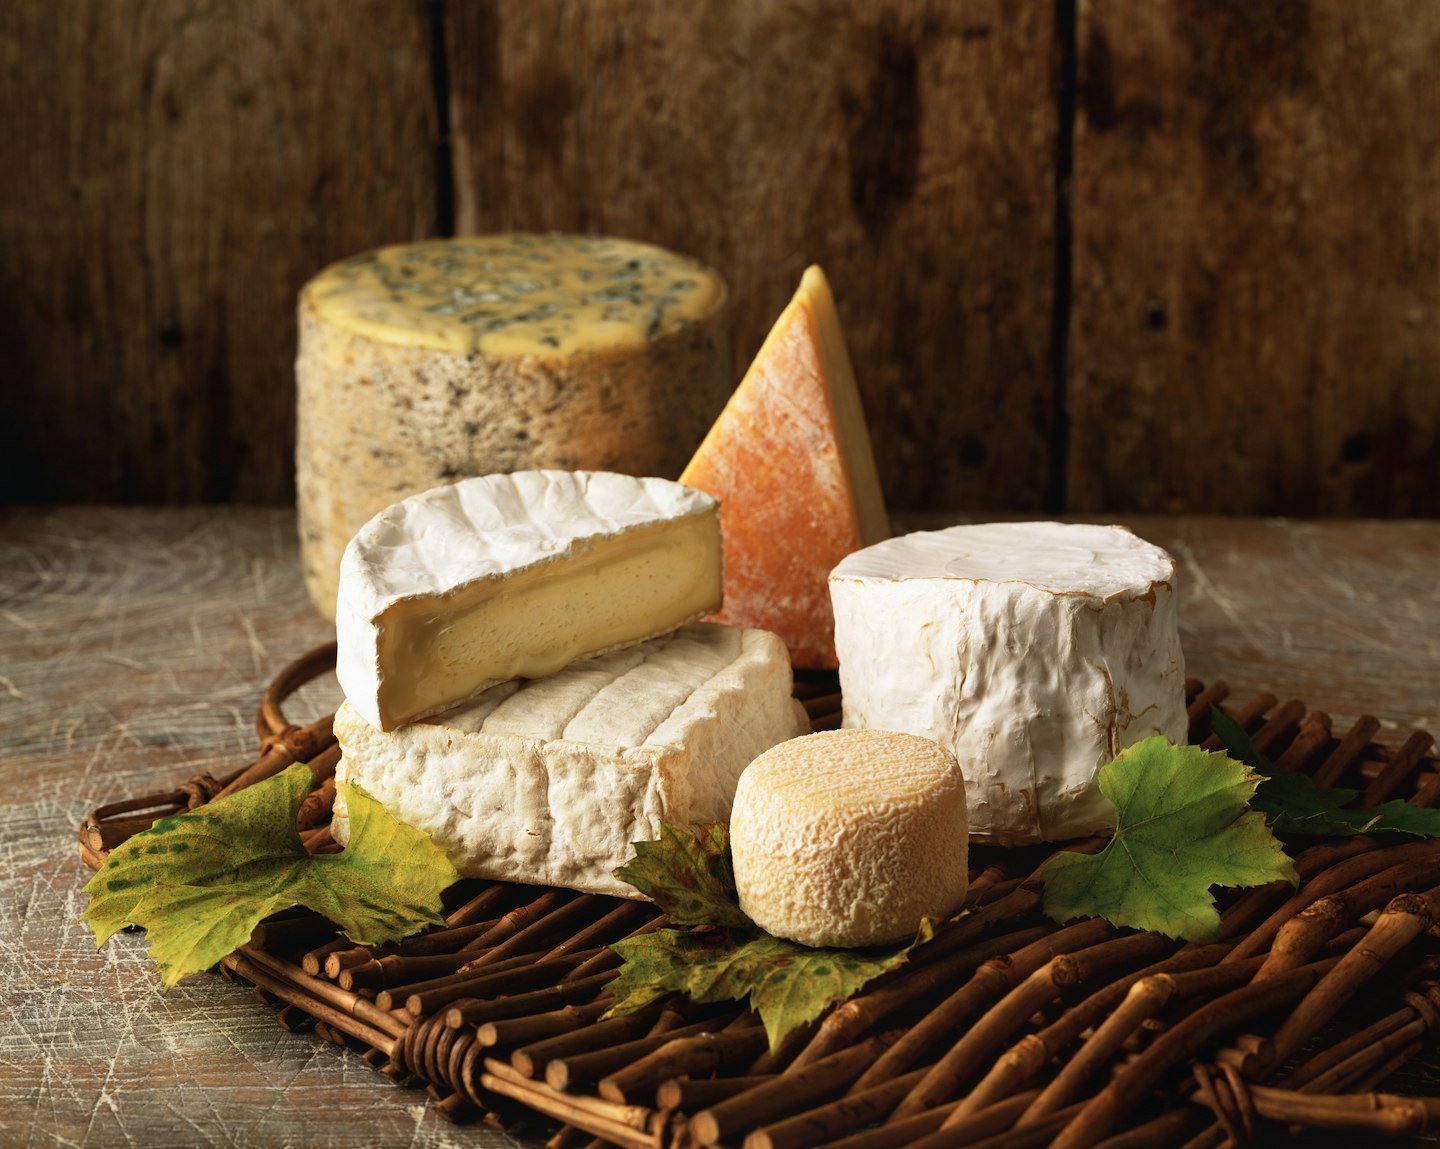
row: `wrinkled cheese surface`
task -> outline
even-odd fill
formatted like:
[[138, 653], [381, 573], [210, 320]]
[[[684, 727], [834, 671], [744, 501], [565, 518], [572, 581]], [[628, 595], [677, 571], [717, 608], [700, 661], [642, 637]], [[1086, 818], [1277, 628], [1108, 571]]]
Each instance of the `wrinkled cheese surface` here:
[[398, 244], [353, 256], [329, 267], [307, 285], [306, 296], [319, 318], [378, 340], [462, 353], [479, 352], [489, 356], [555, 357], [580, 351], [645, 344], [712, 312], [725, 299], [723, 280], [699, 263], [652, 245], [612, 237], [509, 233]]
[[[783, 646], [773, 634], [694, 622], [671, 634], [572, 664], [549, 679], [502, 682], [445, 715], [381, 733], [347, 703], [336, 715], [335, 730], [344, 754], [337, 776], [362, 785], [400, 819], [427, 832], [465, 876], [548, 884], [631, 897], [638, 893], [610, 873], [632, 856], [631, 842], [659, 838], [659, 823], [687, 824], [728, 819], [737, 778], [755, 755], [808, 729], [805, 711], [791, 696], [791, 672]], [[347, 833], [342, 804], [337, 835]]]
[[577, 658], [653, 637], [719, 605], [722, 571], [716, 502], [709, 496], [669, 481], [595, 472], [534, 471], [474, 478], [416, 495], [382, 512], [361, 529], [342, 558], [337, 614], [337, 675], [349, 701], [374, 725], [387, 730], [470, 697], [491, 684], [518, 677], [537, 678], [556, 673]]
[[757, 758], [740, 778], [729, 830], [736, 883], [742, 909], [767, 932], [813, 946], [867, 946], [912, 937], [923, 917], [946, 918], [959, 910], [967, 890], [968, 838], [964, 780], [953, 756], [933, 741], [905, 734], [871, 730], [843, 730], [818, 733], [779, 745]]
[[1187, 729], [1172, 558], [1120, 527], [1055, 523], [997, 523], [921, 532], [884, 542], [848, 557], [830, 574], [846, 726], [906, 731], [936, 740], [954, 753], [967, 779], [971, 836], [1009, 846], [1079, 837], [1113, 826], [1114, 811], [1095, 785], [1096, 772], [1124, 748], [1155, 733], [1183, 743]]

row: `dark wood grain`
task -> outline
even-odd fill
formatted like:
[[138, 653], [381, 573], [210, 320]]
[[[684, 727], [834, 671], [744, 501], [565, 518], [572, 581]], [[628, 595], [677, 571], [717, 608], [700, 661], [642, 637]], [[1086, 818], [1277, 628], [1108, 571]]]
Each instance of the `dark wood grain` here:
[[[193, 771], [223, 772], [249, 760], [255, 749], [253, 718], [262, 690], [282, 665], [329, 636], [302, 590], [292, 511], [277, 509], [131, 509], [0, 511], [0, 820], [5, 850], [0, 876], [0, 1144], [129, 1146], [214, 1144], [340, 1146], [354, 1145], [357, 1128], [375, 1149], [511, 1144], [495, 1130], [447, 1127], [421, 1092], [396, 1088], [352, 1056], [307, 1035], [289, 1035], [241, 989], [210, 975], [195, 977], [162, 996], [141, 935], [117, 936], [100, 954], [78, 916], [85, 904], [73, 828], [98, 804], [171, 787]], [[1189, 674], [1228, 680], [1239, 698], [1264, 690], [1329, 711], [1338, 724], [1363, 711], [1383, 719], [1381, 741], [1399, 742], [1396, 727], [1440, 729], [1439, 525], [1415, 522], [1329, 522], [1156, 516], [1127, 519], [1140, 534], [1172, 550], [1180, 564], [1180, 621]], [[327, 712], [338, 695], [328, 680], [311, 687], [286, 713], [302, 722]], [[938, 526], [938, 519], [907, 516], [906, 525]]]
[[859, 5], [829, 0], [779, 5], [755, 0], [680, 6], [656, 0], [610, 0], [568, 5], [489, 0], [450, 6], [447, 30], [456, 180], [457, 230], [548, 229], [613, 232], [680, 248], [717, 267], [731, 284], [736, 372], [748, 363], [809, 262], [819, 262], [832, 280], [867, 409], [883, 483], [892, 505], [1037, 508], [1050, 480], [1048, 437], [1052, 426], [1051, 315], [1054, 262], [1055, 22], [1049, 5], [897, 0]]
[[427, 10], [423, 0], [333, 0], [218, 4], [199, 0], [28, 2], [6, 4], [0, 18], [0, 166], [7, 190], [0, 197], [0, 359], [6, 416], [0, 419], [0, 501], [283, 502], [293, 497], [294, 301], [300, 284], [325, 263], [363, 247], [429, 234], [435, 226], [434, 105]]
[[[827, 267], [848, 332], [891, 505], [983, 511], [1167, 511], [1432, 517], [1440, 515], [1440, 116], [1440, 8], [1392, 0], [1357, 6], [1338, 0], [1003, 3], [999, 0], [694, 0], [556, 0], [324, 0], [222, 4], [207, 0], [9, 0], [0, 14], [0, 502], [273, 502], [292, 498], [294, 298], [300, 283], [329, 260], [373, 245], [435, 233], [452, 198], [458, 229], [549, 228], [625, 233], [693, 253], [720, 268], [732, 286], [737, 375], [811, 260]], [[454, 177], [438, 151], [437, 58], [448, 73]], [[1073, 173], [1064, 171], [1066, 130], [1073, 122]]]
[[1074, 267], [1070, 389], [1070, 508], [1236, 513], [1436, 515], [1440, 510], [1440, 323], [1440, 69], [1440, 8], [1397, 0], [1356, 6], [1340, 0], [1290, 0], [1276, 4], [1174, 0], [1138, 6], [1081, 1], [1073, 195]]

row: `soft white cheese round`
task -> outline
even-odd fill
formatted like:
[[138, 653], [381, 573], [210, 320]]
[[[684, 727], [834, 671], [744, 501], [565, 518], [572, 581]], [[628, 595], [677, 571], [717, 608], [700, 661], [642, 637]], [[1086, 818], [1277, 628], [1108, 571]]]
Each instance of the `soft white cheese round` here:
[[843, 730], [817, 733], [780, 744], [758, 756], [741, 775], [731, 815], [730, 838], [739, 902], [746, 914], [769, 933], [813, 946], [857, 947], [898, 941], [913, 934], [924, 916], [946, 918], [959, 910], [967, 890], [968, 838], [964, 780], [953, 756], [933, 741], [904, 734], [869, 730]]
[[985, 524], [910, 534], [866, 548], [846, 558], [830, 575], [846, 727], [899, 730], [934, 739], [955, 754], [967, 780], [971, 836], [1008, 846], [1083, 836], [1113, 825], [1114, 811], [1095, 786], [1096, 772], [1127, 746], [1155, 734], [1183, 742], [1187, 728], [1175, 595], [1175, 563], [1168, 554], [1120, 527], [1043, 522]]
[[[783, 642], [771, 633], [693, 622], [670, 634], [611, 653], [576, 661], [552, 677], [502, 682], [443, 715], [382, 733], [347, 702], [335, 715], [335, 734], [344, 753], [336, 779], [362, 786], [398, 819], [427, 833], [463, 876], [561, 886], [596, 893], [638, 898], [638, 891], [612, 873], [634, 856], [633, 842], [659, 839], [661, 824], [686, 825], [727, 819], [738, 777], [757, 754], [810, 728], [804, 709], [792, 696], [791, 664]], [[348, 841], [348, 810], [337, 795], [333, 828], [338, 841]]]

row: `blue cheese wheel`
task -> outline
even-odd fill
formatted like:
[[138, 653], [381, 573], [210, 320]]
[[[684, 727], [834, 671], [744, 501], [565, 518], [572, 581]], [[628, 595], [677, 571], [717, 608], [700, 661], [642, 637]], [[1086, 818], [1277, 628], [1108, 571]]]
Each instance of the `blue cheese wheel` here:
[[724, 317], [725, 286], [715, 271], [659, 247], [621, 239], [553, 234], [503, 234], [396, 245], [357, 255], [329, 267], [303, 288], [299, 303], [297, 487], [302, 559], [309, 594], [326, 617], [334, 617], [340, 560], [347, 542], [372, 515], [410, 495], [467, 476], [539, 468], [672, 476], [680, 472], [732, 389]]

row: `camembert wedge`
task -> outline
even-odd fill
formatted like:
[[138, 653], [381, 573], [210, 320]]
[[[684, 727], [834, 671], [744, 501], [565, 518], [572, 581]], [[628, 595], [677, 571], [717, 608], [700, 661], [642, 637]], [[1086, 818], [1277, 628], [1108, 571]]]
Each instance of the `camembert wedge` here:
[[743, 380], [679, 480], [720, 498], [726, 562], [725, 608], [717, 617], [722, 622], [771, 630], [784, 638], [796, 667], [833, 668], [836, 664], [827, 574], [845, 555], [889, 537], [889, 526], [858, 391], [828, 283], [819, 267], [807, 269], [797, 292], [775, 324]]
[[353, 538], [342, 560], [337, 619], [337, 676], [351, 705], [370, 723], [384, 731], [444, 709], [504, 680], [550, 676], [581, 657], [643, 641], [717, 608], [721, 600], [722, 559], [716, 502], [707, 494], [664, 480], [595, 472], [529, 471], [475, 478], [415, 495], [378, 514]]

